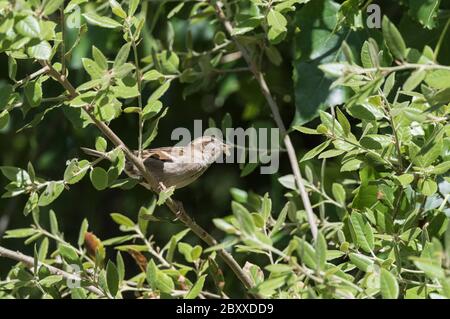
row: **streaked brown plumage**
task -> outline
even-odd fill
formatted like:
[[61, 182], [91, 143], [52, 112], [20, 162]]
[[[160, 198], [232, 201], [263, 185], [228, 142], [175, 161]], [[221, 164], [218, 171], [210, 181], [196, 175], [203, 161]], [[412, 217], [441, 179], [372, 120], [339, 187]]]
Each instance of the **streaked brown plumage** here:
[[[193, 182], [206, 171], [208, 167], [224, 153], [228, 153], [229, 146], [217, 138], [209, 136], [204, 136], [194, 140], [186, 146], [165, 147], [143, 150], [141, 155], [145, 166], [156, 179], [166, 187], [174, 186], [177, 188], [181, 188]], [[125, 166], [125, 172], [131, 177], [142, 181], [141, 184], [149, 189], [149, 186], [143, 181], [140, 173], [137, 169], [131, 162], [127, 160]], [[87, 154], [108, 159], [107, 154], [90, 149], [82, 148]], [[135, 156], [140, 155], [135, 150]]]

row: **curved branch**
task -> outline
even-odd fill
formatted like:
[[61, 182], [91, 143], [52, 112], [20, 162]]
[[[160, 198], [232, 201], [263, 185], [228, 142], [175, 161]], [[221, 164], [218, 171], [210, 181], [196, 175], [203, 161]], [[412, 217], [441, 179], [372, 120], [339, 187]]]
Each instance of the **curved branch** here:
[[[105, 123], [98, 121], [92, 113], [92, 109], [85, 105], [83, 109], [90, 117], [99, 130], [117, 147], [121, 148], [125, 155], [134, 165], [139, 171], [146, 181], [150, 186], [150, 190], [158, 194], [165, 189], [145, 167], [142, 160], [136, 156], [125, 144]], [[165, 203], [175, 216], [189, 228], [201, 239], [210, 246], [216, 245], [217, 241], [205, 230], [194, 221], [186, 212], [181, 202], [176, 201], [172, 198], [168, 198]], [[231, 269], [248, 290], [254, 289], [254, 284], [252, 280], [244, 271], [236, 261], [231, 254], [222, 249], [217, 251], [218, 254]], [[47, 74], [61, 84], [67, 91], [71, 99], [77, 97], [78, 93], [68, 79], [54, 68], [49, 61], [39, 60], [40, 64], [49, 68]], [[255, 297], [262, 298], [258, 294], [254, 294]]]

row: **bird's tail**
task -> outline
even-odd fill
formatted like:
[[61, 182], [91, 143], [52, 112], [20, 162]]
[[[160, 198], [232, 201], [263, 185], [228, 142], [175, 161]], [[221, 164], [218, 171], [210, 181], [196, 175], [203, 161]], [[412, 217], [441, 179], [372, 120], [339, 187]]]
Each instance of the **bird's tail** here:
[[105, 158], [103, 159], [111, 160], [107, 153], [98, 151], [96, 150], [83, 147], [80, 148], [88, 155], [100, 158]]

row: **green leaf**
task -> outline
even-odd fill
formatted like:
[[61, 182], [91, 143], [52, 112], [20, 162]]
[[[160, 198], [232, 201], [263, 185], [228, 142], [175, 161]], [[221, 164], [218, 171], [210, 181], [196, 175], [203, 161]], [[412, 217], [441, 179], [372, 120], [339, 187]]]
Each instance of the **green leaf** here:
[[269, 26], [281, 29], [285, 28], [287, 24], [287, 21], [285, 17], [279, 12], [273, 9], [270, 9], [268, 14], [267, 17], [267, 21]]
[[41, 262], [45, 261], [46, 257], [47, 257], [49, 245], [49, 241], [48, 238], [44, 238], [41, 243], [39, 247], [38, 255]]
[[330, 114], [326, 112], [322, 111], [319, 111], [322, 124], [333, 134], [338, 136], [342, 136], [343, 134], [343, 130], [341, 126], [337, 120]]
[[111, 217], [117, 224], [122, 225], [128, 227], [134, 227], [135, 225], [135, 224], [131, 219], [124, 215], [119, 213], [111, 213], [110, 215]]
[[32, 192], [29, 197], [26, 204], [25, 203], [24, 211], [24, 215], [26, 216], [31, 212], [35, 211], [38, 208], [39, 196], [37, 192]]
[[437, 165], [432, 169], [431, 173], [434, 174], [438, 175], [442, 175], [446, 173], [450, 170], [450, 161], [446, 161], [446, 162], [441, 163]]
[[297, 188], [293, 174], [288, 174], [290, 175], [283, 176], [278, 179], [278, 180], [282, 186], [283, 185], [286, 188], [292, 190], [297, 190]]
[[10, 180], [11, 181], [15, 181], [19, 183], [20, 184], [26, 182], [30, 182], [30, 177], [28, 173], [24, 170], [20, 168], [8, 166], [0, 166], [0, 170], [6, 178]]
[[64, 182], [60, 182], [50, 181], [43, 193], [40, 195], [39, 200], [39, 206], [46, 206], [50, 204], [60, 196], [64, 189]]
[[432, 29], [436, 26], [436, 22], [440, 4], [441, 0], [429, 0], [425, 1], [421, 0], [409, 0], [409, 12], [408, 10], [409, 15], [413, 17], [417, 20], [424, 26], [428, 29]]
[[352, 105], [349, 109], [348, 107], [348, 111], [352, 116], [362, 120], [372, 121], [382, 119], [383, 115], [382, 111], [374, 106], [368, 103], [361, 103], [363, 104], [358, 104]]
[[[342, 104], [347, 100], [348, 92], [344, 87], [332, 87], [333, 80], [329, 79], [319, 67], [321, 64], [330, 63], [341, 62], [343, 58], [340, 48], [342, 41], [347, 35], [345, 28], [339, 28], [338, 24], [338, 18], [339, 4], [333, 1], [315, 0], [307, 3], [296, 11], [294, 25], [301, 31], [294, 34], [295, 56], [293, 63], [293, 72], [295, 95], [295, 116], [293, 124], [298, 125], [304, 124], [317, 117], [319, 110], [323, 110], [331, 106]], [[352, 38], [351, 34], [348, 39]]]
[[394, 275], [387, 270], [383, 268], [382, 268], [380, 272], [380, 289], [383, 299], [397, 299], [399, 294], [399, 288], [398, 283]]
[[167, 18], [170, 19], [174, 16], [183, 8], [185, 3], [183, 2], [182, 2], [178, 4], [171, 10], [170, 11], [167, 15]]
[[87, 295], [86, 291], [82, 288], [72, 288], [70, 291], [72, 300], [73, 299], [87, 299]]
[[0, 95], [0, 110], [6, 108], [4, 107], [8, 104], [12, 91], [13, 93], [13, 89], [12, 85], [8, 84], [1, 86]]
[[266, 265], [265, 269], [272, 273], [279, 273], [292, 272], [292, 267], [288, 265], [284, 264], [271, 264], [267, 266]]
[[139, 4], [140, 0], [130, 0], [129, 3], [128, 12], [128, 16], [133, 16], [136, 11], [137, 8]]
[[123, 28], [122, 24], [108, 17], [102, 16], [100, 16], [92, 12], [88, 12], [90, 13], [86, 13], [82, 14], [85, 19], [90, 23], [104, 28], [112, 28], [110, 29], [119, 28]]
[[90, 173], [90, 178], [94, 188], [100, 191], [106, 189], [108, 185], [108, 175], [104, 168], [99, 167], [95, 167]]
[[23, 36], [31, 38], [39, 38], [40, 36], [41, 31], [40, 26], [38, 21], [34, 16], [30, 15], [28, 15], [23, 19], [19, 20], [15, 25], [15, 28], [18, 33]]
[[432, 70], [427, 73], [425, 80], [426, 83], [433, 88], [440, 90], [441, 89], [446, 89], [450, 87], [450, 71], [448, 70]]
[[79, 259], [76, 250], [72, 247], [68, 245], [64, 244], [60, 244], [58, 248], [58, 251], [61, 256], [66, 260], [68, 264], [78, 264]]
[[414, 181], [414, 175], [412, 174], [404, 174], [395, 178], [397, 178], [397, 179], [403, 187], [404, 187], [410, 184]]
[[253, 219], [251, 215], [247, 209], [241, 204], [234, 201], [232, 203], [232, 209], [233, 213], [238, 221], [240, 226], [240, 230], [246, 235], [250, 237], [252, 237], [255, 235], [256, 229]]
[[[128, 241], [133, 239], [134, 238], [130, 235], [126, 235], [122, 236], [119, 236], [110, 238], [102, 241], [102, 244], [105, 246], [110, 246], [120, 244]], [[118, 248], [116, 247], [115, 247], [116, 249]]]
[[31, 228], [19, 228], [21, 229], [7, 230], [5, 231], [5, 235], [2, 237], [7, 238], [24, 238], [32, 236], [38, 233], [39, 233], [39, 231], [35, 229]]
[[333, 183], [332, 186], [332, 193], [337, 202], [345, 206], [346, 194], [344, 187], [341, 184], [337, 183]]
[[267, 57], [274, 65], [279, 66], [283, 61], [283, 59], [280, 52], [279, 51], [275, 46], [271, 45], [264, 47], [264, 52]]
[[325, 151], [320, 154], [318, 158], [319, 159], [324, 159], [336, 157], [341, 155], [347, 152], [345, 150], [331, 149], [332, 150]]
[[49, 0], [45, 2], [44, 10], [43, 11], [44, 15], [50, 15], [60, 8], [60, 7], [64, 5], [64, 0]]
[[160, 99], [166, 92], [169, 89], [170, 85], [170, 81], [166, 81], [165, 83], [160, 86], [152, 93], [147, 102], [147, 105], [152, 103]]
[[108, 70], [108, 64], [107, 59], [99, 49], [94, 46], [92, 48], [92, 55], [96, 64], [104, 71]]
[[106, 277], [108, 289], [112, 296], [115, 297], [117, 294], [119, 287], [119, 275], [117, 269], [117, 268], [113, 262], [109, 261], [108, 262], [106, 269]]
[[221, 230], [226, 233], [231, 234], [235, 234], [237, 233], [237, 229], [234, 226], [222, 219], [216, 218], [215, 218], [212, 220], [216, 228], [220, 229]]
[[95, 147], [97, 151], [101, 152], [105, 152], [107, 148], [107, 140], [100, 136], [96, 138]]
[[193, 262], [192, 255], [192, 253], [193, 247], [187, 243], [181, 242], [179, 243], [178, 244], [178, 251], [185, 257], [186, 261], [191, 262]]
[[89, 225], [88, 220], [85, 218], [82, 223], [80, 229], [77, 244], [79, 245], [77, 246], [82, 246], [85, 240], [85, 235], [88, 229]]
[[161, 291], [161, 292], [170, 294], [173, 290], [174, 288], [174, 284], [171, 278], [166, 274], [157, 268], [153, 260], [150, 260], [147, 267], [146, 276], [147, 281], [153, 289], [156, 289]]
[[194, 299], [199, 295], [203, 288], [206, 277], [206, 275], [202, 275], [192, 287], [188, 293], [184, 296], [184, 299]]
[[166, 201], [166, 200], [172, 196], [175, 190], [175, 186], [170, 186], [172, 187], [167, 188], [160, 192], [158, 197], [157, 204], [159, 206], [163, 205]]
[[10, 116], [8, 111], [7, 110], [3, 110], [5, 111], [0, 112], [0, 130], [7, 126], [9, 122]]
[[91, 77], [93, 79], [100, 79], [105, 73], [105, 72], [94, 60], [87, 58], [82, 58], [82, 62], [83, 66], [86, 71]]
[[311, 159], [315, 157], [328, 147], [331, 142], [329, 139], [306, 153], [299, 162], [303, 162]]
[[301, 261], [307, 266], [312, 269], [316, 269], [317, 268], [316, 261], [317, 260], [316, 255], [315, 249], [307, 242], [304, 240], [300, 238], [296, 238], [298, 244], [296, 248], [297, 253]]
[[445, 278], [445, 273], [441, 266], [437, 264], [434, 260], [432, 260], [429, 258], [412, 258], [414, 263], [418, 269], [422, 270], [427, 276], [428, 277], [432, 279], [441, 279]]
[[48, 41], [42, 41], [41, 42], [35, 45], [28, 47], [27, 52], [30, 57], [40, 60], [50, 60], [50, 59], [52, 52], [52, 48]]
[[262, 215], [264, 220], [267, 221], [270, 216], [271, 216], [272, 206], [272, 202], [270, 198], [269, 197], [268, 193], [266, 193], [263, 198], [262, 200], [261, 209], [261, 215]]
[[158, 55], [159, 59], [159, 62], [161, 66], [161, 69], [164, 74], [175, 74], [180, 72], [178, 70], [179, 66], [179, 59], [176, 53], [175, 52], [163, 51]]
[[355, 253], [350, 253], [349, 256], [351, 262], [359, 269], [365, 272], [372, 272], [373, 270], [374, 261], [368, 257], [364, 255]]
[[339, 108], [337, 108], [337, 119], [343, 130], [344, 136], [348, 137], [351, 133], [351, 128], [350, 124], [348, 120]]
[[64, 279], [65, 278], [61, 275], [50, 275], [40, 280], [39, 283], [41, 285], [44, 287], [49, 288], [56, 285]]
[[418, 70], [413, 72], [408, 79], [404, 82], [403, 86], [403, 90], [406, 91], [413, 91], [416, 87], [420, 85], [420, 84], [425, 78], [426, 74], [425, 70], [419, 70], [421, 69]]
[[135, 67], [133, 64], [129, 63], [125, 63], [125, 64], [113, 69], [113, 76], [120, 79], [126, 77], [129, 73], [135, 69]]
[[431, 196], [437, 192], [438, 188], [438, 186], [436, 182], [430, 178], [425, 178], [427, 179], [420, 179], [418, 183], [418, 188], [421, 193], [426, 196]]
[[78, 182], [84, 177], [87, 172], [90, 165], [89, 161], [85, 160], [81, 160], [79, 163], [77, 159], [73, 159], [69, 164], [66, 169], [64, 173], [64, 181], [68, 184], [74, 184]]
[[356, 236], [356, 243], [360, 248], [369, 253], [373, 250], [374, 246], [374, 241], [373, 232], [372, 228], [369, 223], [365, 221], [363, 215], [357, 212], [353, 212], [350, 217], [351, 223]]
[[125, 276], [125, 266], [123, 258], [119, 250], [117, 253], [116, 260], [117, 266], [117, 270], [119, 277], [119, 284], [124, 280]]
[[58, 221], [55, 212], [52, 210], [50, 210], [49, 214], [50, 226], [50, 230], [52, 234], [57, 235], [59, 234], [59, 230]]
[[123, 45], [117, 54], [117, 55], [114, 61], [113, 68], [117, 68], [121, 66], [126, 62], [127, 62], [129, 56], [131, 45], [130, 43], [125, 43], [127, 44]]
[[127, 16], [126, 12], [122, 9], [121, 5], [115, 0], [109, 0], [109, 3], [111, 7], [113, 13], [117, 16], [121, 18], [125, 19]]
[[285, 276], [275, 278], [266, 280], [258, 285], [257, 288], [258, 292], [262, 295], [268, 297], [272, 295], [276, 292], [276, 290], [280, 288], [285, 284], [286, 280]]
[[280, 213], [269, 235], [271, 237], [272, 237], [277, 234], [277, 233], [282, 227], [286, 219], [287, 215], [289, 211], [290, 204], [288, 201]]
[[388, 136], [382, 135], [372, 134], [371, 134], [364, 136], [360, 141], [361, 146], [362, 146], [368, 149], [374, 150], [378, 150], [382, 149], [391, 143], [392, 139]]
[[35, 81], [31, 81], [27, 83], [24, 89], [25, 96], [27, 100], [31, 107], [36, 107], [40, 105], [41, 103], [43, 94], [41, 81], [37, 80]]
[[148, 128], [145, 130], [143, 138], [144, 142], [143, 143], [143, 147], [144, 149], [148, 147], [157, 135], [158, 129], [159, 120], [165, 116], [167, 112], [168, 108], [166, 108], [160, 115], [158, 118], [152, 120], [152, 121]]
[[394, 24], [389, 20], [387, 16], [384, 16], [382, 23], [382, 30], [384, 38], [388, 47], [390, 51], [396, 58], [400, 60], [404, 60], [406, 56], [406, 46], [402, 36]]
[[196, 245], [192, 250], [191, 253], [191, 257], [193, 261], [197, 261], [200, 257], [203, 251], [203, 249], [200, 245]]
[[[16, 79], [17, 67], [17, 63], [16, 59], [11, 56], [8, 55], [8, 75], [12, 81]], [[2, 100], [0, 97], [0, 110], [2, 107]], [[3, 90], [2, 94], [4, 92]]]
[[286, 33], [287, 29], [286, 30], [287, 21], [285, 17], [279, 12], [273, 9], [270, 9], [268, 14], [267, 17], [267, 22], [269, 26], [268, 37], [269, 41], [273, 44], [276, 44], [280, 42], [284, 37]]
[[327, 252], [327, 244], [325, 239], [322, 233], [320, 231], [314, 245], [315, 250], [316, 252], [316, 256], [315, 254], [316, 260], [317, 270], [320, 271], [325, 269], [326, 260]]
[[143, 74], [142, 79], [144, 81], [154, 81], [156, 80], [161, 81], [164, 79], [164, 75], [159, 72], [156, 70], [149, 70]]

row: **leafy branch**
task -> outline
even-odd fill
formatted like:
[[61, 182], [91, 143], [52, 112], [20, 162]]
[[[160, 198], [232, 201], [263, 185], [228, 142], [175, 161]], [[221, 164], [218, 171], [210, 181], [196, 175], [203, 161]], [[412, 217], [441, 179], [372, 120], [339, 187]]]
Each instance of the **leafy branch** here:
[[[158, 194], [166, 189], [162, 184], [158, 183], [149, 171], [145, 167], [141, 159], [135, 156], [134, 154], [114, 132], [104, 123], [96, 119], [92, 112], [92, 109], [85, 105], [82, 109], [86, 112], [97, 127], [114, 145], [122, 150], [126, 156], [136, 167], [150, 186], [150, 190]], [[168, 198], [165, 203], [175, 216], [196, 234], [201, 239], [211, 247], [217, 244], [216, 240], [190, 217], [185, 210], [181, 202], [178, 202], [171, 198]], [[229, 253], [222, 249], [218, 251], [218, 255], [226, 262], [246, 288], [251, 289], [253, 285], [252, 281], [235, 260]], [[68, 91], [69, 95], [72, 99], [78, 96], [78, 93], [66, 77], [61, 74], [47, 61], [40, 60], [41, 66], [48, 66], [47, 73], [64, 87]]]
[[290, 161], [291, 168], [294, 174], [297, 186], [306, 211], [311, 232], [311, 233], [315, 241], [317, 237], [318, 230], [316, 222], [316, 217], [311, 206], [310, 200], [304, 184], [298, 162], [297, 156], [291, 140], [288, 134], [285, 126], [281, 118], [278, 105], [273, 97], [263, 74], [251, 56], [249, 51], [235, 36], [234, 28], [230, 21], [226, 16], [222, 8], [224, 4], [220, 1], [212, 0], [208, 0], [215, 9], [217, 15], [228, 34], [234, 41], [237, 47], [240, 51], [260, 87], [262, 93], [270, 107], [275, 122], [281, 132], [286, 150]]

